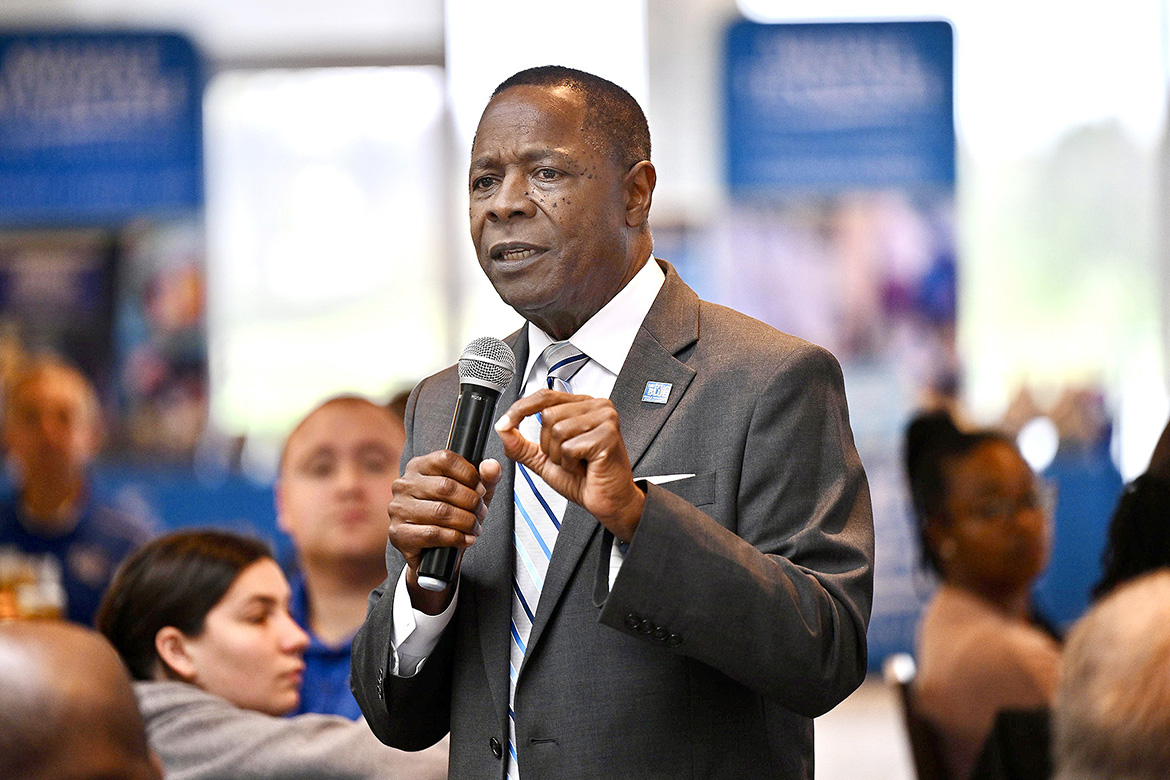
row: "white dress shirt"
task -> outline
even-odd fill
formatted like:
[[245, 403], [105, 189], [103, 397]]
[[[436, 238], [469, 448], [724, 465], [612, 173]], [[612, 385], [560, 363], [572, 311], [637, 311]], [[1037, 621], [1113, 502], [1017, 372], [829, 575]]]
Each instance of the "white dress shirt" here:
[[[572, 377], [571, 384], [574, 393], [601, 398], [609, 397], [639, 329], [665, 280], [664, 271], [651, 257], [631, 280], [601, 309], [572, 335], [569, 341], [591, 359]], [[458, 582], [452, 601], [442, 613], [431, 617], [411, 607], [405, 568], [397, 581], [393, 612], [391, 670], [398, 677], [412, 677], [436, 645], [443, 630], [451, 619], [458, 599]], [[528, 333], [528, 358], [522, 397], [527, 396], [545, 387], [546, 368], [541, 353], [556, 340], [529, 322]], [[521, 422], [519, 429], [530, 441], [539, 439], [539, 423], [533, 415]], [[622, 554], [614, 544], [611, 555], [610, 584], [616, 577], [622, 561]], [[555, 511], [562, 512], [568, 500], [555, 493], [549, 503]]]

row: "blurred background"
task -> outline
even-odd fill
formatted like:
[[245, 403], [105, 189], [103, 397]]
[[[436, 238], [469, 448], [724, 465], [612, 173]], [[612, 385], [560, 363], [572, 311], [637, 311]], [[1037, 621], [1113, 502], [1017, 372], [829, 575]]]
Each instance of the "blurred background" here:
[[658, 179], [652, 222], [657, 256], [670, 260], [700, 293], [832, 349], [844, 366], [854, 431], [873, 488], [878, 549], [876, 604], [870, 638], [873, 663], [908, 647], [929, 587], [918, 571], [900, 460], [901, 429], [915, 408], [942, 403], [972, 422], [1009, 427], [1032, 464], [1059, 485], [1054, 561], [1040, 586], [1040, 603], [1064, 626], [1082, 613], [1097, 575], [1105, 528], [1123, 482], [1141, 472], [1167, 417], [1170, 159], [1164, 121], [1170, 56], [1170, 2], [1115, 0], [1108, 9], [1039, 0], [849, 2], [845, 0], [495, 0], [5, 0], [0, 5], [0, 384], [29, 352], [51, 347], [76, 361], [99, 385], [109, 434], [95, 489], [164, 528], [216, 524], [257, 532], [288, 553], [275, 526], [270, 484], [287, 427], [321, 398], [350, 390], [383, 399], [452, 362], [470, 337], [507, 334], [520, 323], [480, 275], [467, 237], [465, 169], [474, 125], [492, 87], [523, 66], [558, 63], [596, 72], [628, 88], [648, 110]]

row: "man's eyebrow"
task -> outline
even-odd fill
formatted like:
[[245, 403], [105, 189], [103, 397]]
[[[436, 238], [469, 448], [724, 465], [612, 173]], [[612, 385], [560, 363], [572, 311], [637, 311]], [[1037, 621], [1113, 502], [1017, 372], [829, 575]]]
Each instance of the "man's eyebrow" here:
[[[523, 163], [532, 163], [546, 160], [564, 164], [572, 160], [571, 156], [559, 149], [553, 148], [539, 148], [520, 152], [518, 156]], [[499, 162], [498, 157], [494, 155], [483, 155], [473, 159], [470, 166], [471, 170], [490, 168], [497, 166]]]
[[321, 457], [333, 455], [335, 450], [332, 445], [328, 443], [322, 443], [316, 445], [297, 456], [293, 462], [298, 463], [304, 463]]
[[359, 442], [356, 449], [359, 454], [367, 454], [371, 452], [376, 452], [380, 454], [388, 454], [391, 450], [391, 446], [381, 440], [373, 439]]

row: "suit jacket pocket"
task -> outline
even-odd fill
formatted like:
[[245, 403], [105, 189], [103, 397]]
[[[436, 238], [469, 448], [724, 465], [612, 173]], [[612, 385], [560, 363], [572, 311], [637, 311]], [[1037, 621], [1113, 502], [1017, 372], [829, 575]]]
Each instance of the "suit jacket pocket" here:
[[[696, 507], [713, 504], [715, 499], [716, 472], [710, 472], [679, 479], [658, 483], [658, 487], [669, 491]], [[639, 477], [637, 479], [647, 479], [653, 482], [653, 478]]]

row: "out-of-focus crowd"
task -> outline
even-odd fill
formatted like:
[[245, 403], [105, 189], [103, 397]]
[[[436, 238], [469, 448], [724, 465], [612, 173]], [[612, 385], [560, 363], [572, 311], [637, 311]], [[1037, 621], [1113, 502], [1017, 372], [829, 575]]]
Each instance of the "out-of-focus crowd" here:
[[[1164, 430], [1144, 473], [1124, 487], [1109, 524], [1107, 544], [1093, 591], [1094, 604], [1073, 626], [1067, 638], [1037, 607], [1033, 591], [1050, 558], [1053, 532], [1054, 486], [1035, 474], [1007, 429], [976, 429], [956, 423], [949, 411], [919, 414], [906, 429], [904, 457], [924, 567], [937, 585], [919, 623], [914, 656], [916, 671], [907, 697], [920, 777], [930, 770], [937, 780], [1140, 778], [1170, 777], [1170, 626], [1166, 621], [1170, 567], [1170, 425]], [[1071, 430], [1073, 441], [1090, 441], [1097, 426], [1071, 397], [1058, 406], [1061, 425]], [[1017, 406], [1015, 417], [1031, 417]]]
[[446, 778], [446, 742], [413, 754], [383, 746], [365, 724], [349, 687], [350, 641], [364, 619], [367, 595], [385, 579], [386, 514], [404, 443], [404, 394], [380, 404], [358, 395], [335, 396], [308, 412], [287, 438], [274, 491], [279, 525], [295, 543], [297, 563], [286, 573], [262, 540], [214, 529], [181, 530], [156, 537], [147, 523], [95, 501], [88, 474], [101, 445], [101, 416], [93, 386], [78, 369], [54, 356], [29, 360], [6, 387], [3, 432], [13, 490], [0, 506], [0, 778], [225, 778]]

